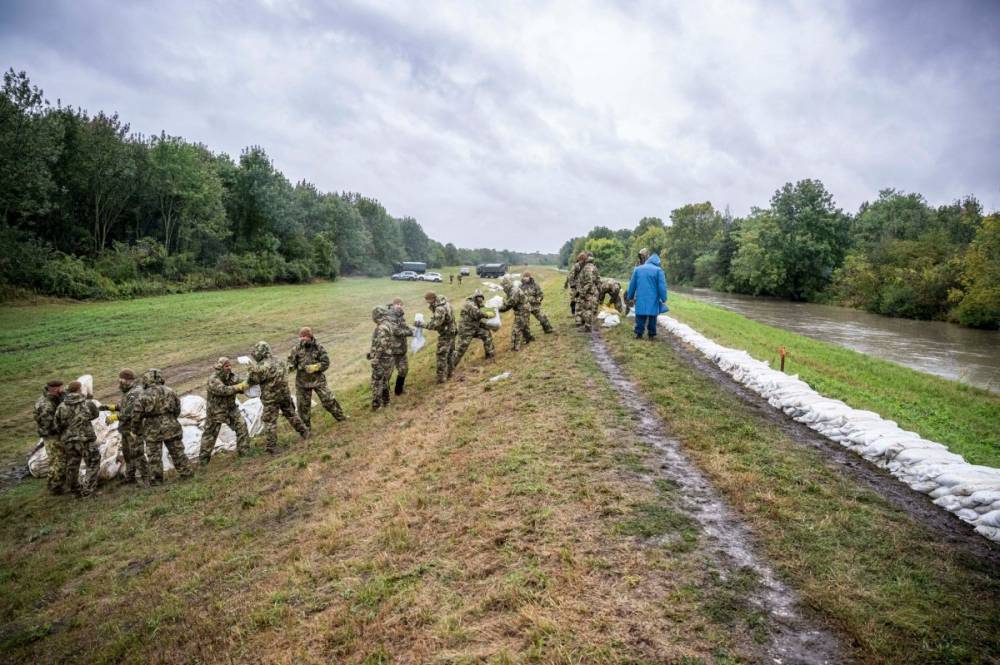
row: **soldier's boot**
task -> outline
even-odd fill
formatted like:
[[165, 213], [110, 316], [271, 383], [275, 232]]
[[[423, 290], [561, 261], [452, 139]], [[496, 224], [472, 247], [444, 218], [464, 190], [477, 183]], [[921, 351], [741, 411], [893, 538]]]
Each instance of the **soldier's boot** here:
[[390, 402], [390, 393], [387, 381], [382, 389], [381, 398], [381, 403], [387, 406]]
[[404, 394], [405, 376], [397, 376], [395, 384], [394, 393], [397, 396]]

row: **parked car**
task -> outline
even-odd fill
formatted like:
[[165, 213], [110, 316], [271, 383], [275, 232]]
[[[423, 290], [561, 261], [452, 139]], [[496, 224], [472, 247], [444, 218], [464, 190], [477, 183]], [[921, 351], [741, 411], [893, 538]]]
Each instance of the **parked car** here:
[[422, 281], [442, 282], [442, 274], [435, 272], [427, 272], [423, 274], [418, 276], [418, 279]]
[[460, 270], [460, 275], [465, 276], [469, 276], [471, 271], [470, 267], [461, 267]]
[[412, 271], [402, 271], [402, 272], [391, 275], [391, 280], [411, 281], [415, 281], [421, 278], [416, 272]]

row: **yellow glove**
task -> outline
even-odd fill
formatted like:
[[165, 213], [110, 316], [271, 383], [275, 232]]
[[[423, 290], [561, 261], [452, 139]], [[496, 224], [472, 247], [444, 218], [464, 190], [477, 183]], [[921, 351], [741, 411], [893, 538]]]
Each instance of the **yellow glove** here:
[[305, 366], [305, 370], [309, 373], [316, 373], [320, 372], [321, 368], [322, 367], [320, 363], [316, 363]]
[[111, 404], [107, 404], [106, 407], [109, 412], [116, 412], [118, 409], [118, 405], [113, 403]]
[[235, 385], [235, 387], [236, 391], [242, 393], [246, 391], [250, 385], [246, 382], [242, 382]]
[[110, 413], [106, 418], [106, 424], [109, 425], [119, 420], [119, 417], [117, 413]]

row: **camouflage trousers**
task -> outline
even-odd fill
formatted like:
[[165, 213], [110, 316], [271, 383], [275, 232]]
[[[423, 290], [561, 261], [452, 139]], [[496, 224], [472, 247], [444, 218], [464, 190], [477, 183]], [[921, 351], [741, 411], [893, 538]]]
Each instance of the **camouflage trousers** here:
[[511, 336], [511, 346], [512, 350], [517, 351], [526, 344], [534, 340], [534, 338], [530, 331], [530, 311], [526, 310], [522, 312], [516, 312], [513, 318]]
[[389, 404], [389, 379], [394, 367], [394, 356], [384, 356], [372, 360], [371, 390], [372, 408], [380, 408]]
[[495, 355], [495, 350], [490, 330], [480, 327], [474, 332], [460, 332], [458, 336], [455, 348], [452, 356], [451, 365], [452, 370], [456, 368], [471, 344], [472, 340], [479, 339], [483, 342], [485, 356], [487, 360], [492, 359]]
[[123, 477], [127, 483], [136, 482], [137, 475], [146, 480], [149, 480], [149, 471], [142, 444], [136, 434], [129, 429], [120, 428], [121, 442], [121, 447], [125, 465]]
[[64, 492], [66, 481], [66, 455], [64, 446], [58, 436], [48, 436], [43, 439], [49, 466], [47, 482], [48, 491], [53, 494], [60, 494]]
[[163, 481], [164, 473], [162, 450], [165, 446], [176, 471], [183, 478], [191, 477], [192, 473], [181, 438], [177, 437], [165, 440], [145, 440], [145, 448], [150, 475], [149, 482], [154, 483], [159, 483]]
[[269, 398], [263, 402], [262, 422], [266, 449], [273, 452], [277, 446], [277, 431], [279, 414], [284, 416], [300, 436], [305, 436], [309, 430], [296, 413], [290, 394], [286, 394], [276, 399]]
[[455, 336], [444, 336], [438, 335], [436, 351], [436, 375], [438, 383], [444, 383], [451, 377], [453, 367], [451, 363], [451, 359], [455, 348]]
[[[66, 467], [65, 471], [70, 490], [80, 496], [87, 496], [93, 493], [97, 486], [101, 457], [96, 440], [77, 440], [63, 442], [66, 456]], [[86, 465], [86, 471], [83, 482], [80, 481], [80, 466], [82, 461]]]
[[209, 463], [219, 433], [222, 425], [226, 423], [237, 435], [237, 455], [243, 455], [249, 452], [250, 442], [245, 420], [238, 407], [234, 405], [226, 412], [208, 413], [205, 426], [200, 443], [199, 458], [202, 464]]
[[307, 428], [311, 428], [311, 416], [312, 394], [315, 391], [322, 405], [336, 420], [341, 421], [346, 419], [341, 406], [330, 389], [324, 383], [311, 387], [297, 386], [296, 396], [298, 416]]
[[580, 321], [586, 331], [592, 330], [598, 309], [598, 300], [596, 294], [589, 293], [584, 295], [582, 294], [577, 306], [577, 310]]
[[625, 316], [626, 314], [625, 308], [620, 289], [606, 290], [602, 290], [598, 298], [598, 307], [604, 303], [606, 296], [608, 301], [617, 311], [620, 315]]
[[405, 378], [408, 373], [408, 358], [405, 349], [402, 354], [394, 355], [393, 357], [393, 368], [396, 372], [397, 378]]
[[535, 318], [539, 323], [545, 333], [549, 333], [553, 332], [553, 328], [549, 320], [542, 310], [540, 306], [535, 306], [530, 311], [530, 315], [535, 317]]

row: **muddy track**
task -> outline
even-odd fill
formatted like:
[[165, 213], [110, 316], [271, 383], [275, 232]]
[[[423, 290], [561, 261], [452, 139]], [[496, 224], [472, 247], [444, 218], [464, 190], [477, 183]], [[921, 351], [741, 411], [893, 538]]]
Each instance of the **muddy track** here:
[[872, 490], [930, 530], [941, 540], [1000, 570], [1000, 546], [976, 533], [973, 527], [949, 512], [935, 505], [928, 495], [915, 491], [872, 463], [793, 419], [769, 404], [766, 400], [737, 382], [701, 353], [661, 328], [662, 334], [657, 337], [670, 346], [677, 356], [699, 373], [712, 379], [725, 391], [737, 397], [758, 417], [778, 427], [793, 441], [801, 445], [822, 451], [830, 467], [850, 478], [861, 486]]
[[807, 618], [800, 609], [798, 598], [775, 574], [772, 568], [755, 553], [750, 532], [730, 507], [725, 502], [708, 479], [685, 455], [679, 442], [667, 436], [665, 424], [656, 414], [653, 406], [627, 377], [612, 357], [605, 342], [597, 333], [591, 336], [591, 349], [598, 365], [618, 395], [623, 408], [630, 412], [634, 425], [631, 434], [655, 451], [659, 465], [659, 474], [679, 486], [681, 499], [679, 507], [700, 525], [709, 542], [707, 553], [716, 559], [721, 568], [732, 573], [744, 570], [751, 570], [760, 582], [747, 600], [768, 616], [768, 640], [761, 658], [766, 662], [795, 663], [814, 665], [846, 662], [838, 638], [819, 623]]

